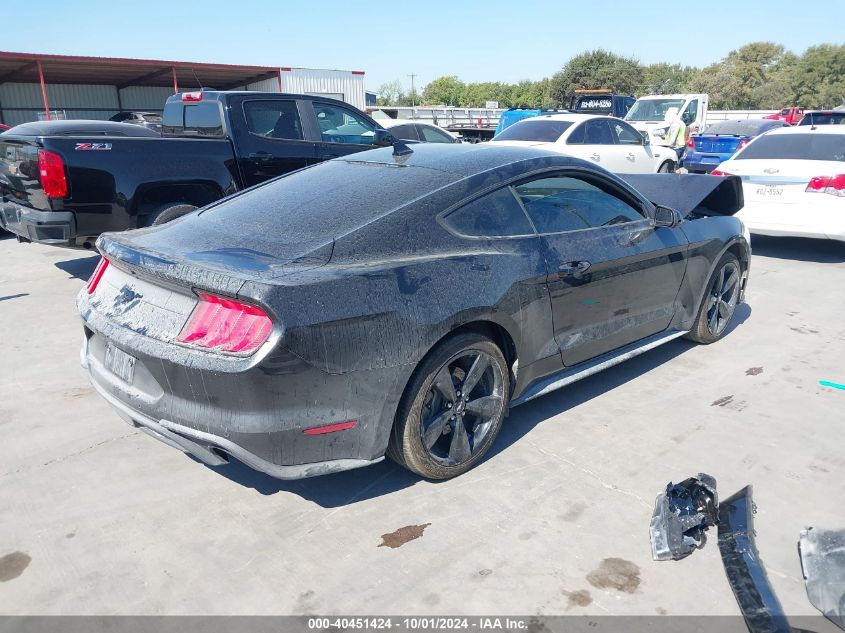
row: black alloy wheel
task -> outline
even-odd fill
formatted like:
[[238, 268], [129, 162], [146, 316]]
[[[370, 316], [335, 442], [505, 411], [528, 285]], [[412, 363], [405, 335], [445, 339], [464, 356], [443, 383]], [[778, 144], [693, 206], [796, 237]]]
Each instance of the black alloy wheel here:
[[502, 352], [490, 339], [475, 333], [462, 333], [444, 341], [428, 354], [417, 369], [408, 386], [401, 402], [388, 449], [388, 456], [422, 476], [433, 479], [447, 479], [467, 471], [480, 461], [493, 443], [505, 416], [510, 392], [509, 371]]

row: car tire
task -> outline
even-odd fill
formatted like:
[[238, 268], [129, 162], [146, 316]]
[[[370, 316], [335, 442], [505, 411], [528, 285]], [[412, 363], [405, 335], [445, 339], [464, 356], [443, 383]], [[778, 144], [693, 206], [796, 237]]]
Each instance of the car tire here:
[[700, 344], [710, 344], [720, 339], [724, 336], [733, 317], [741, 295], [742, 271], [740, 263], [736, 256], [731, 253], [725, 253], [719, 261], [708, 281], [694, 326], [685, 337]]
[[[400, 402], [386, 454], [393, 460], [425, 478], [440, 480], [455, 477], [471, 469], [480, 462], [493, 444], [506, 415], [510, 394], [509, 370], [503, 353], [493, 341], [477, 333], [470, 332], [458, 334], [439, 343], [423, 360], [413, 374]], [[465, 384], [472, 382], [467, 395]]]
[[672, 173], [674, 170], [674, 165], [673, 161], [666, 161], [661, 164], [659, 168], [657, 173]]
[[159, 209], [142, 217], [138, 227], [145, 227], [156, 226], [164, 224], [189, 213], [197, 209], [196, 206], [185, 204], [170, 204], [162, 205]]

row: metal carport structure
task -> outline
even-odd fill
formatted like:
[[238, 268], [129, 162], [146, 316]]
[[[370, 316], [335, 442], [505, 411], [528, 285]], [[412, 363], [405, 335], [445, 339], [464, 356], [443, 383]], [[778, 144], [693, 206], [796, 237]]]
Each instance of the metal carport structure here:
[[58, 116], [69, 118], [107, 119], [120, 110], [160, 111], [167, 97], [175, 92], [203, 88], [281, 91], [284, 86], [288, 91], [343, 94], [347, 100], [357, 106], [358, 94], [363, 108], [363, 72], [290, 68], [273, 66], [257, 66], [162, 60], [76, 56], [7, 52], [0, 51], [0, 123], [14, 125], [39, 118], [48, 119]]

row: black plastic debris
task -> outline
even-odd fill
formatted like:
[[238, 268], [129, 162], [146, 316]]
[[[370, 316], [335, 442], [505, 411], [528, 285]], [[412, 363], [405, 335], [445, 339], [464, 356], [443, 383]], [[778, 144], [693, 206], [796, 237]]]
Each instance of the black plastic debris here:
[[718, 542], [720, 553], [728, 580], [750, 633], [796, 633], [801, 630], [792, 628], [771, 585], [756, 546], [753, 516], [756, 510], [752, 496], [752, 486], [748, 485], [719, 504]]
[[677, 484], [669, 483], [664, 492], [656, 498], [654, 514], [650, 526], [650, 538], [654, 560], [681, 560], [706, 544], [706, 528], [716, 525], [718, 520], [718, 501], [715, 478], [700, 472], [697, 477], [691, 477]]
[[831, 621], [841, 628], [845, 630], [845, 530], [830, 530], [808, 527], [800, 532], [799, 551], [808, 597], [811, 603]]

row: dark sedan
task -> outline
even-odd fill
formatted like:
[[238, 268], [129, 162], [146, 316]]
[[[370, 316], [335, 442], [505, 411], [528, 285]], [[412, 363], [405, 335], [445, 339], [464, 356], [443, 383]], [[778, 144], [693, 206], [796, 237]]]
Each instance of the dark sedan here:
[[729, 216], [742, 205], [740, 179], [682, 175], [630, 176], [626, 182], [588, 162], [534, 148], [422, 144], [400, 157], [387, 148], [341, 158], [307, 168], [220, 201], [163, 226], [101, 236], [97, 244], [104, 258], [77, 300], [85, 332], [82, 360], [97, 391], [131, 424], [213, 466], [231, 457], [278, 478], [299, 478], [369, 465], [389, 456], [422, 476], [439, 479], [457, 476], [477, 464], [490, 449], [509, 409], [680, 336], [707, 344], [723, 337], [744, 289], [751, 254], [741, 221]]

